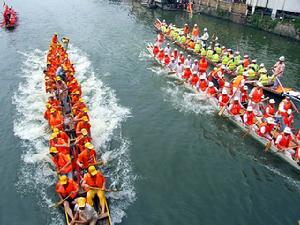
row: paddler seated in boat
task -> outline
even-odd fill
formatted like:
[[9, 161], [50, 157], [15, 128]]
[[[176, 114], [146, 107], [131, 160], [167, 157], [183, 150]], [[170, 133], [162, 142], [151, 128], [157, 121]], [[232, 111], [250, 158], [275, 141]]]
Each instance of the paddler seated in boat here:
[[83, 116], [81, 121], [78, 122], [76, 126], [76, 135], [80, 135], [81, 134], [81, 130], [84, 129], [86, 129], [88, 132], [89, 136], [91, 136], [91, 126], [89, 122], [89, 118], [87, 116]]
[[207, 47], [207, 42], [209, 38], [208, 29], [206, 28], [204, 28], [204, 33], [201, 37], [202, 43], [203, 41], [203, 45], [206, 49]]
[[85, 148], [85, 144], [88, 142], [92, 142], [92, 138], [88, 135], [88, 133], [86, 129], [82, 129], [81, 132], [81, 134], [76, 137], [74, 144], [79, 150], [79, 152], [82, 152]]
[[234, 54], [234, 59], [235, 65], [238, 65], [241, 60], [240, 52], [238, 51], [237, 50]]
[[269, 140], [269, 141], [273, 141], [272, 132], [276, 124], [274, 118], [270, 117], [265, 118], [266, 121], [259, 124], [256, 133], [261, 137], [263, 137]]
[[[79, 84], [76, 78], [72, 75], [71, 75], [68, 82], [67, 83], [68, 88], [70, 93], [73, 93], [77, 91], [79, 92], [78, 88]], [[81, 94], [80, 92], [79, 94]]]
[[199, 36], [200, 32], [197, 24], [194, 24], [194, 26], [192, 30], [192, 39], [195, 41], [199, 39]]
[[184, 62], [184, 65], [187, 66], [191, 67], [192, 65], [192, 60], [191, 55], [188, 55]]
[[185, 24], [183, 28], [183, 31], [184, 35], [187, 35], [185, 36], [189, 35], [190, 32], [188, 24]]
[[206, 90], [208, 86], [208, 82], [206, 77], [206, 73], [202, 73], [199, 77], [199, 81], [197, 87], [199, 91], [206, 92]]
[[223, 74], [222, 73], [218, 73], [217, 88], [219, 89], [223, 89], [224, 85], [225, 87], [225, 82], [226, 82]]
[[50, 126], [52, 130], [56, 127], [59, 129], [62, 129], [63, 127], [63, 117], [61, 112], [52, 107], [50, 111], [50, 114], [48, 122], [49, 122], [49, 126]]
[[284, 127], [293, 127], [294, 123], [294, 116], [292, 110], [293, 109], [289, 109], [288, 108], [287, 113], [286, 112], [283, 116], [283, 121]]
[[167, 64], [168, 66], [170, 62], [170, 58], [168, 54], [168, 53], [165, 53], [164, 60], [163, 59], [163, 64], [167, 66]]
[[194, 40], [191, 39], [191, 41], [190, 39], [187, 45], [188, 50], [192, 50], [193, 51], [195, 47], [195, 43]]
[[54, 131], [52, 132], [57, 134], [57, 138], [60, 138], [64, 140], [66, 144], [67, 143], [69, 146], [70, 142], [70, 138], [67, 133], [63, 130], [59, 130], [58, 128], [54, 128], [53, 130]]
[[168, 68], [172, 71], [176, 71], [177, 65], [176, 61], [174, 57], [172, 57], [171, 60], [170, 64], [169, 62]]
[[263, 85], [259, 82], [257, 82], [257, 86], [252, 89], [249, 96], [251, 100], [251, 104], [250, 104], [253, 108], [255, 115], [260, 116], [262, 115], [260, 108], [261, 107], [264, 96], [263, 90], [262, 87]]
[[290, 128], [289, 127], [285, 127], [283, 132], [278, 135], [276, 139], [275, 144], [278, 149], [278, 151], [283, 152], [284, 152], [285, 155], [292, 159], [292, 154], [295, 154], [295, 151], [291, 149], [289, 149], [290, 143], [292, 139], [292, 132]]
[[265, 109], [264, 113], [264, 117], [266, 118], [270, 117], [274, 117], [275, 115], [275, 101], [274, 99], [270, 99], [268, 104]]
[[216, 87], [215, 88], [213, 82], [209, 82], [208, 84], [208, 88], [206, 89], [206, 93], [208, 96], [217, 98], [217, 95], [218, 91]]
[[290, 97], [286, 97], [279, 103], [278, 110], [275, 114], [276, 121], [277, 120], [280, 124], [280, 129], [282, 132], [285, 126], [284, 125], [283, 118], [287, 116], [287, 111], [292, 108], [292, 106], [291, 102]]
[[195, 59], [193, 64], [192, 65], [191, 70], [193, 71], [191, 72], [195, 72], [198, 73], [199, 69], [199, 67], [198, 60]]
[[67, 177], [66, 175], [61, 175], [60, 177], [59, 175], [59, 180], [56, 185], [56, 191], [60, 199], [60, 200], [64, 200], [63, 203], [64, 208], [71, 220], [73, 220], [74, 216], [71, 208], [73, 204], [74, 199], [76, 198], [78, 194], [79, 188], [78, 184], [72, 179]]
[[219, 54], [215, 53], [217, 52], [215, 50], [214, 53], [212, 57], [212, 61], [215, 65], [216, 64], [219, 62]]
[[162, 62], [164, 58], [164, 56], [165, 54], [163, 49], [161, 49], [157, 56], [158, 60]]
[[192, 76], [189, 81], [192, 86], [195, 87], [196, 87], [197, 84], [199, 80], [199, 78], [197, 74], [199, 74], [195, 71], [193, 71], [192, 74]]
[[256, 80], [256, 76], [257, 78], [255, 70], [253, 69], [253, 65], [251, 64], [247, 69], [247, 80]]
[[73, 105], [77, 102], [78, 102], [81, 97], [80, 92], [78, 91], [74, 91], [76, 92], [71, 93], [70, 97], [71, 101], [72, 106]]
[[178, 60], [176, 68], [176, 74], [180, 79], [182, 77], [184, 70], [184, 65], [180, 62], [182, 61]]
[[192, 73], [190, 69], [190, 66], [188, 65], [186, 65], [183, 73], [182, 78], [186, 80], [189, 80], [192, 75]]
[[178, 61], [180, 61], [182, 65], [184, 65], [185, 59], [184, 55], [182, 51], [180, 51], [180, 53], [178, 57]]
[[44, 119], [49, 120], [50, 116], [51, 104], [47, 103], [46, 105], [46, 109], [44, 113]]
[[200, 53], [202, 47], [201, 40], [197, 40], [195, 44], [194, 51], [194, 53]]
[[167, 43], [166, 47], [164, 49], [164, 53], [168, 53], [166, 54], [171, 55], [172, 51], [172, 50], [169, 43]]
[[156, 43], [158, 47], [161, 47], [164, 41], [164, 36], [162, 32], [163, 31], [159, 31], [158, 35], [157, 36]]
[[241, 103], [244, 108], [247, 108], [249, 99], [248, 88], [249, 87], [245, 85], [241, 87]]
[[222, 56], [226, 53], [224, 52], [228, 53], [226, 48], [227, 47], [223, 46], [221, 48], [221, 56]]
[[228, 110], [229, 113], [233, 116], [234, 116], [235, 120], [240, 121], [238, 122], [242, 122], [241, 115], [242, 115], [242, 111], [243, 107], [239, 101], [239, 100], [238, 96], [235, 96], [232, 103], [230, 103], [230, 104], [227, 110]]
[[201, 56], [201, 58], [199, 62], [199, 72], [202, 73], [206, 73], [208, 67], [208, 63], [205, 56]]
[[229, 71], [234, 71], [234, 70], [236, 66], [234, 59], [234, 56], [232, 55], [229, 56], [229, 60], [227, 64], [228, 65], [226, 65]]
[[178, 51], [176, 47], [172, 53], [171, 52], [171, 57], [174, 57], [176, 62], [178, 57]]
[[95, 209], [89, 204], [87, 202], [86, 198], [82, 197], [80, 197], [76, 199], [76, 203], [74, 207], [74, 210], [75, 214], [73, 219], [70, 224], [73, 225], [96, 225], [98, 220], [100, 217], [97, 213]]
[[257, 61], [258, 60], [254, 59], [251, 61], [250, 67], [256, 72], [258, 72], [259, 68], [259, 64], [258, 66]]
[[206, 56], [208, 60], [212, 60], [213, 54], [214, 53], [210, 46], [207, 48], [207, 51]]
[[96, 163], [96, 150], [95, 152], [94, 147], [90, 142], [86, 142], [84, 146], [85, 147], [83, 151], [78, 155], [77, 164], [80, 168], [85, 170], [88, 169], [89, 166], [97, 164]]
[[227, 65], [229, 61], [228, 52], [224, 52], [224, 53], [221, 60], [223, 66], [224, 65], [226, 68], [226, 64]]
[[280, 80], [283, 76], [285, 69], [285, 65], [284, 60], [285, 62], [285, 58], [286, 57], [282, 56], [278, 59], [280, 60], [273, 66], [273, 71], [272, 71], [274, 76], [276, 77], [275, 80], [274, 84], [272, 88], [274, 90], [278, 89], [277, 88], [280, 84]]
[[69, 154], [65, 154], [61, 152], [60, 153], [56, 147], [50, 147], [49, 153], [51, 156], [52, 161], [54, 164], [56, 168], [57, 173], [60, 174], [64, 174], [71, 178], [73, 177], [73, 170], [71, 158]]
[[56, 147], [58, 151], [63, 153], [67, 155], [68, 153], [69, 155], [69, 144], [63, 139], [58, 137], [58, 133], [54, 132], [53, 132], [50, 137], [49, 144], [50, 147]]
[[155, 55], [156, 57], [159, 52], [160, 51], [159, 48], [155, 42], [153, 49], [152, 54], [153, 52], [154, 57]]
[[248, 106], [246, 111], [243, 116], [243, 121], [245, 125], [249, 127], [249, 128], [253, 130], [255, 129], [254, 124], [255, 126], [255, 117], [252, 106]]
[[96, 195], [97, 195], [100, 201], [101, 210], [101, 214], [102, 216], [105, 212], [106, 201], [105, 194], [105, 186], [106, 182], [105, 178], [99, 170], [98, 170], [93, 166], [89, 166], [88, 171], [89, 172], [85, 174], [83, 179], [82, 186], [87, 192], [87, 201], [89, 205], [93, 206], [94, 202], [93, 200], [95, 196]]
[[227, 106], [228, 103], [230, 98], [226, 90], [227, 89], [223, 89], [220, 96], [219, 97], [218, 101], [220, 109], [226, 106]]
[[72, 106], [72, 111], [74, 115], [77, 115], [79, 111], [80, 111], [84, 108], [87, 108], [83, 98], [80, 98], [79, 101], [78, 101], [74, 104]]
[[239, 64], [235, 64], [237, 65], [235, 72], [238, 76], [241, 75], [243, 75], [244, 71], [243, 61], [241, 60], [237, 63]]
[[245, 68], [247, 68], [248, 67], [250, 63], [249, 60], [249, 56], [248, 55], [244, 55], [243, 66]]
[[180, 43], [181, 45], [185, 45], [187, 41], [187, 37], [184, 35], [182, 35], [181, 38]]
[[48, 99], [48, 100], [47, 104], [48, 102], [51, 106], [53, 108], [57, 110], [61, 110], [61, 102], [57, 99], [56, 99], [55, 95], [50, 95]]
[[226, 89], [227, 93], [231, 96], [233, 95], [233, 88], [232, 83], [226, 82], [225, 83], [223, 89]]
[[216, 43], [214, 50], [216, 53], [217, 55], [218, 53], [219, 57], [221, 56], [222, 52], [222, 50], [219, 43]]

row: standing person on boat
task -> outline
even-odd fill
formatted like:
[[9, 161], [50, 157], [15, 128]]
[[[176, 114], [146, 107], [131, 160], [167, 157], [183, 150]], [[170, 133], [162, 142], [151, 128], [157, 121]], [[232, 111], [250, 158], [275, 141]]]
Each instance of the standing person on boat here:
[[165, 46], [164, 51], [165, 55], [167, 53], [169, 55], [171, 55], [172, 51], [172, 50], [169, 43], [167, 43], [166, 48]]
[[273, 118], [271, 117], [267, 117], [265, 122], [260, 123], [258, 127], [258, 130], [256, 131], [258, 135], [267, 139], [270, 141], [274, 140], [273, 139], [273, 137], [272, 132], [276, 124]]
[[105, 179], [101, 172], [96, 170], [95, 166], [90, 166], [88, 169], [88, 173], [85, 174], [83, 179], [82, 186], [87, 192], [87, 201], [89, 205], [93, 206], [94, 202], [93, 200], [95, 196], [96, 195], [97, 195], [100, 201], [101, 210], [101, 214], [105, 214], [106, 203], [105, 192], [104, 194], [106, 181]]
[[88, 167], [95, 164], [96, 162], [96, 150], [95, 152], [94, 147], [90, 142], [86, 142], [88, 143], [85, 143], [85, 148], [78, 156], [77, 163], [80, 168], [84, 169], [88, 169]]
[[228, 110], [229, 113], [234, 116], [235, 120], [240, 121], [238, 122], [242, 122], [241, 115], [243, 107], [239, 101], [239, 98], [236, 96], [235, 96], [232, 103], [229, 105]]
[[89, 203], [88, 205], [86, 198], [82, 197], [78, 197], [80, 198], [76, 199], [76, 204], [74, 207], [75, 214], [73, 219], [70, 224], [73, 225], [78, 225], [82, 224], [87, 225], [96, 225], [97, 221], [100, 217], [95, 210]]
[[262, 115], [260, 108], [262, 103], [262, 99], [264, 98], [264, 92], [263, 94], [262, 84], [259, 82], [257, 82], [257, 86], [253, 88], [249, 96], [250, 96], [251, 100], [251, 104], [250, 104], [253, 108], [255, 115], [260, 116]]
[[275, 115], [275, 101], [274, 99], [270, 99], [269, 102], [270, 103], [266, 106], [265, 110], [264, 115], [265, 118], [271, 117], [274, 117]]
[[186, 36], [188, 36], [190, 32], [190, 30], [188, 24], [185, 24], [183, 28], [183, 34]]
[[201, 37], [201, 39], [203, 43], [204, 48], [205, 48], [209, 47], [207, 46], [207, 42], [209, 38], [208, 29], [206, 28], [204, 28], [204, 33]]
[[161, 47], [164, 41], [164, 36], [162, 32], [163, 31], [159, 31], [158, 35], [157, 36], [156, 43], [159, 48]]
[[296, 153], [295, 152], [294, 150], [290, 149], [289, 148], [290, 143], [292, 139], [292, 132], [290, 128], [289, 127], [285, 127], [284, 131], [278, 135], [276, 139], [275, 144], [279, 151], [284, 152], [285, 155], [292, 159], [292, 154]]
[[188, 55], [184, 62], [184, 65], [187, 66], [191, 67], [192, 65], [192, 60], [191, 55]]
[[60, 199], [60, 200], [64, 200], [63, 202], [64, 208], [68, 215], [73, 221], [74, 217], [70, 205], [72, 205], [72, 203], [77, 196], [79, 190], [79, 186], [78, 185], [73, 179], [69, 178], [65, 175], [63, 175], [59, 177], [59, 180], [56, 185], [56, 191]]
[[194, 26], [192, 30], [192, 40], [196, 41], [200, 38], [199, 37], [200, 32], [197, 24], [194, 24]]
[[275, 81], [273, 86], [272, 89], [276, 90], [277, 88], [280, 84], [280, 80], [283, 76], [285, 69], [285, 65], [284, 60], [285, 62], [285, 58], [286, 57], [282, 56], [278, 59], [280, 60], [273, 66], [273, 76], [275, 76]]

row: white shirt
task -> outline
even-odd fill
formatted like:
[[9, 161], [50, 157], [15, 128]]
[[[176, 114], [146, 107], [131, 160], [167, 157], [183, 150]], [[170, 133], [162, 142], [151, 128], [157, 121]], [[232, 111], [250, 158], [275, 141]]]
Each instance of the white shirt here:
[[187, 58], [184, 63], [184, 65], [191, 66], [192, 64], [192, 59], [189, 59]]
[[201, 39], [205, 41], [207, 41], [209, 37], [209, 36], [208, 32], [206, 32], [202, 35]]
[[183, 73], [184, 69], [184, 65], [182, 64], [178, 65], [177, 63], [176, 69], [176, 73], [179, 74]]
[[170, 56], [171, 56], [171, 52], [172, 52], [170, 47], [165, 47], [164, 52], [166, 53]]
[[197, 63], [198, 64], [193, 63], [192, 66], [192, 70], [191, 68], [192, 72], [198, 72], [199, 68], [199, 64]]

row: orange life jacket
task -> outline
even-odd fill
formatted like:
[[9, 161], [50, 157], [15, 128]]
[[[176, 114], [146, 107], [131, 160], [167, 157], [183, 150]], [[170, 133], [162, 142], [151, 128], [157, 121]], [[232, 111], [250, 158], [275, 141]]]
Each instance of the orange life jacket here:
[[70, 196], [73, 200], [77, 195], [76, 191], [78, 190], [78, 184], [72, 179], [68, 178], [68, 181], [66, 185], [62, 185], [58, 182], [56, 185], [56, 192], [62, 196], [62, 198], [66, 198], [71, 192], [76, 192], [74, 193]]
[[232, 104], [232, 106], [230, 112], [231, 114], [236, 115], [240, 114], [241, 110], [241, 107], [239, 103], [234, 101]]
[[[71, 160], [70, 156], [63, 153], [59, 152], [56, 157], [52, 157], [52, 160], [53, 162], [56, 166], [57, 171], [58, 171], [62, 168], [68, 163], [72, 161]], [[63, 169], [61, 171], [62, 174], [66, 174], [72, 171], [72, 163], [71, 163]]]
[[199, 37], [199, 28], [198, 27], [194, 27], [192, 31], [192, 35], [197, 37], [198, 35]]
[[207, 88], [207, 80], [200, 80], [199, 82], [199, 86], [200, 90], [204, 92]]
[[199, 72], [201, 73], [206, 72], [206, 71], [208, 67], [208, 63], [206, 59], [201, 59], [199, 63]]
[[254, 124], [254, 120], [255, 116], [253, 112], [246, 111], [245, 115], [247, 116], [247, 120], [245, 124], [249, 126]]
[[184, 73], [182, 77], [187, 80], [189, 79], [192, 74], [191, 70], [190, 69], [186, 69], [185, 68]]
[[193, 76], [191, 80], [191, 85], [194, 86], [196, 85], [199, 79], [199, 77], [197, 76]]
[[189, 27], [188, 26], [184, 26], [183, 30], [184, 34], [184, 35], [188, 35], [189, 33]]
[[94, 149], [89, 150], [89, 153], [87, 149], [84, 149], [78, 156], [78, 161], [83, 164], [82, 168], [85, 169], [86, 169], [91, 165], [93, 165], [96, 161], [96, 153]]
[[[93, 176], [89, 173], [85, 174], [83, 178], [87, 185], [91, 186], [92, 187], [102, 188], [104, 183], [105, 183], [105, 179], [103, 175], [98, 171], [97, 170], [97, 174]], [[90, 188], [86, 188], [86, 191], [90, 190], [88, 189]]]
[[259, 89], [255, 87], [255, 88], [252, 95], [252, 101], [256, 103], [259, 103], [261, 101], [263, 94], [263, 89], [261, 88]]

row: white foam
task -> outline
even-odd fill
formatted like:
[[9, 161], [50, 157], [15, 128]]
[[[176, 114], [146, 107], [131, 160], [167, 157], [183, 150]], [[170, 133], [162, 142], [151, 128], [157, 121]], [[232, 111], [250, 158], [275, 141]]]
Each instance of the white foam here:
[[[130, 160], [128, 154], [130, 142], [121, 136], [121, 123], [125, 121], [131, 113], [127, 108], [120, 106], [113, 90], [107, 87], [96, 77], [87, 55], [75, 47], [70, 46], [69, 54], [75, 65], [77, 77], [82, 86], [83, 96], [88, 106], [91, 120], [93, 141], [99, 155], [106, 161], [108, 161], [108, 169], [104, 169], [104, 174], [108, 179], [108, 183], [114, 180], [114, 185], [123, 189], [120, 193], [113, 193], [109, 194], [111, 201], [111, 214], [113, 222], [119, 223], [126, 214], [125, 210], [135, 199], [135, 193], [133, 184], [135, 177], [132, 171]], [[48, 139], [50, 135], [47, 123], [43, 117], [47, 96], [44, 89], [44, 79], [42, 71], [45, 66], [46, 58], [46, 52], [35, 50], [29, 53], [18, 52], [25, 57], [22, 69], [22, 75], [25, 81], [20, 84], [13, 98], [13, 102], [16, 106], [17, 112], [17, 117], [14, 122], [14, 132], [22, 141], [23, 150], [22, 157], [22, 162], [19, 179], [17, 186], [19, 192], [24, 194], [35, 193], [40, 200], [39, 205], [47, 208], [57, 200], [53, 187], [56, 181], [56, 175], [51, 168], [48, 152]], [[62, 214], [56, 209], [50, 209], [51, 217], [49, 224], [63, 224], [64, 218]]]

